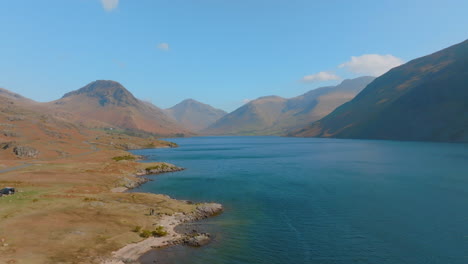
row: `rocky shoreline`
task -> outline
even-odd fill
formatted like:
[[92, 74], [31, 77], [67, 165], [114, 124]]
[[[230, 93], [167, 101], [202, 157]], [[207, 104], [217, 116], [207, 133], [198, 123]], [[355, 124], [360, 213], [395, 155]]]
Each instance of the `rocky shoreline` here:
[[188, 214], [178, 213], [171, 215], [165, 215], [161, 216], [157, 224], [163, 226], [167, 232], [167, 235], [162, 237], [152, 237], [137, 243], [130, 244], [112, 253], [112, 257], [102, 261], [102, 264], [126, 264], [133, 263], [137, 264], [140, 257], [147, 252], [153, 249], [180, 244], [184, 244], [197, 247], [207, 244], [210, 240], [210, 234], [193, 232], [190, 234], [179, 234], [173, 229], [180, 224], [199, 220], [218, 215], [223, 212], [223, 208], [221, 204], [213, 203], [204, 203], [197, 206], [197, 207], [193, 212]]
[[[195, 229], [190, 233], [181, 234], [175, 231], [175, 227], [183, 223], [193, 222], [221, 214], [224, 210], [221, 204], [215, 203], [200, 203], [192, 213], [175, 213], [171, 215], [166, 215], [156, 214], [155, 224], [162, 226], [167, 231], [167, 235], [160, 237], [151, 237], [139, 242], [128, 245], [112, 253], [112, 257], [101, 261], [102, 264], [120, 264], [139, 263], [138, 260], [142, 255], [153, 249], [182, 244], [195, 247], [199, 247], [208, 244], [211, 239], [211, 235], [207, 233], [198, 233]], [[185, 170], [185, 169], [169, 163], [161, 162], [157, 163], [144, 163], [146, 167], [138, 169], [134, 176], [130, 178], [124, 177], [122, 180], [122, 187], [113, 188], [111, 192], [124, 192], [138, 187], [151, 180], [145, 176]], [[190, 204], [193, 202], [187, 201], [185, 202]]]
[[148, 166], [143, 168], [139, 168], [135, 174], [130, 177], [122, 177], [118, 184], [121, 185], [110, 190], [113, 192], [124, 192], [138, 187], [147, 182], [153, 180], [145, 176], [180, 171], [185, 170], [185, 168], [179, 167], [169, 163], [161, 162], [156, 163], [148, 163]]

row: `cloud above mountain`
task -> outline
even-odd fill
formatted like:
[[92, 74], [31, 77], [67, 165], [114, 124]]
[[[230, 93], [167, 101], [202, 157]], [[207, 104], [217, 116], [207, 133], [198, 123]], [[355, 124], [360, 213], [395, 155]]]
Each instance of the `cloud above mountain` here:
[[120, 0], [101, 0], [101, 3], [103, 7], [106, 11], [111, 11], [118, 7], [119, 1]]
[[306, 83], [313, 82], [327, 81], [336, 80], [340, 80], [341, 78], [337, 75], [331, 72], [325, 72], [323, 71], [315, 74], [304, 76], [301, 81]]
[[170, 47], [168, 43], [161, 43], [157, 45], [157, 48], [163, 51], [169, 51], [170, 49]]
[[350, 60], [339, 65], [339, 68], [343, 68], [351, 72], [358, 74], [375, 76], [379, 76], [385, 73], [389, 70], [395, 67], [402, 65], [405, 62], [401, 59], [392, 55], [367, 54], [360, 56], [352, 56]]

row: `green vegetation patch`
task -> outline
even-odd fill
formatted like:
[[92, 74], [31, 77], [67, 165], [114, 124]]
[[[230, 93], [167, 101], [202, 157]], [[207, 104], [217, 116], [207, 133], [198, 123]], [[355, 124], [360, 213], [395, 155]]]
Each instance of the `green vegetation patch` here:
[[168, 233], [163, 226], [159, 226], [153, 231], [147, 230], [143, 230], [142, 231], [141, 226], [137, 226], [131, 231], [139, 233], [140, 237], [145, 238], [149, 238], [150, 236], [157, 237], [162, 237], [168, 235]]
[[152, 232], [148, 230], [142, 230], [140, 233], [140, 237], [147, 238], [149, 238], [152, 234]]
[[170, 166], [166, 164], [162, 163], [163, 164], [160, 164], [152, 166], [145, 168], [146, 172], [148, 173], [152, 171], [153, 170], [165, 170], [169, 168], [170, 168]]
[[153, 232], [152, 230], [152, 235], [156, 237], [162, 237], [168, 235], [168, 233], [164, 228], [163, 226], [158, 226]]
[[142, 227], [140, 226], [135, 226], [133, 230], [132, 228], [132, 232], [139, 233], [142, 229]]
[[117, 156], [112, 158], [113, 160], [119, 162], [117, 161], [128, 160], [132, 160], [130, 161], [136, 160], [136, 157], [131, 155], [126, 155], [122, 156]]

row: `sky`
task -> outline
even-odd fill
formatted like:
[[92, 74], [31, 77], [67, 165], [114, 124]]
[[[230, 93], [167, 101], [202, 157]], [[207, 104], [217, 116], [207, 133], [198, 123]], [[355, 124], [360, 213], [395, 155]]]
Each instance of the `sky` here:
[[288, 98], [297, 96], [315, 88], [338, 84], [344, 79], [366, 75], [379, 76], [393, 67], [468, 39], [468, 0], [381, 0], [377, 1], [319, 0], [46, 0], [0, 0], [0, 86], [40, 102], [56, 100], [67, 92], [78, 89], [95, 80], [112, 80], [120, 82], [139, 99], [149, 101], [161, 108], [169, 108], [188, 97], [230, 112], [248, 101], [262, 96], [276, 95]]

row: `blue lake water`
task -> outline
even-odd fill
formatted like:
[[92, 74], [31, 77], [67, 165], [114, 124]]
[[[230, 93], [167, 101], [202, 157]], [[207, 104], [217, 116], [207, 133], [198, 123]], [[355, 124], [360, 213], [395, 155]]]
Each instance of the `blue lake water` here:
[[202, 137], [169, 139], [179, 144], [180, 148], [141, 150], [132, 152], [147, 157], [149, 161], [166, 161], [188, 169], [184, 171], [154, 176], [154, 181], [145, 184], [135, 191], [162, 193], [178, 199], [219, 202], [225, 206], [225, 212], [220, 216], [206, 220], [202, 225], [216, 237], [208, 246], [197, 249], [180, 246], [150, 252], [140, 260], [144, 263], [152, 263], [155, 257], [160, 264], [243, 263], [292, 263], [343, 264], [358, 263], [381, 264], [395, 264], [468, 263], [468, 145], [435, 143], [268, 137]]

